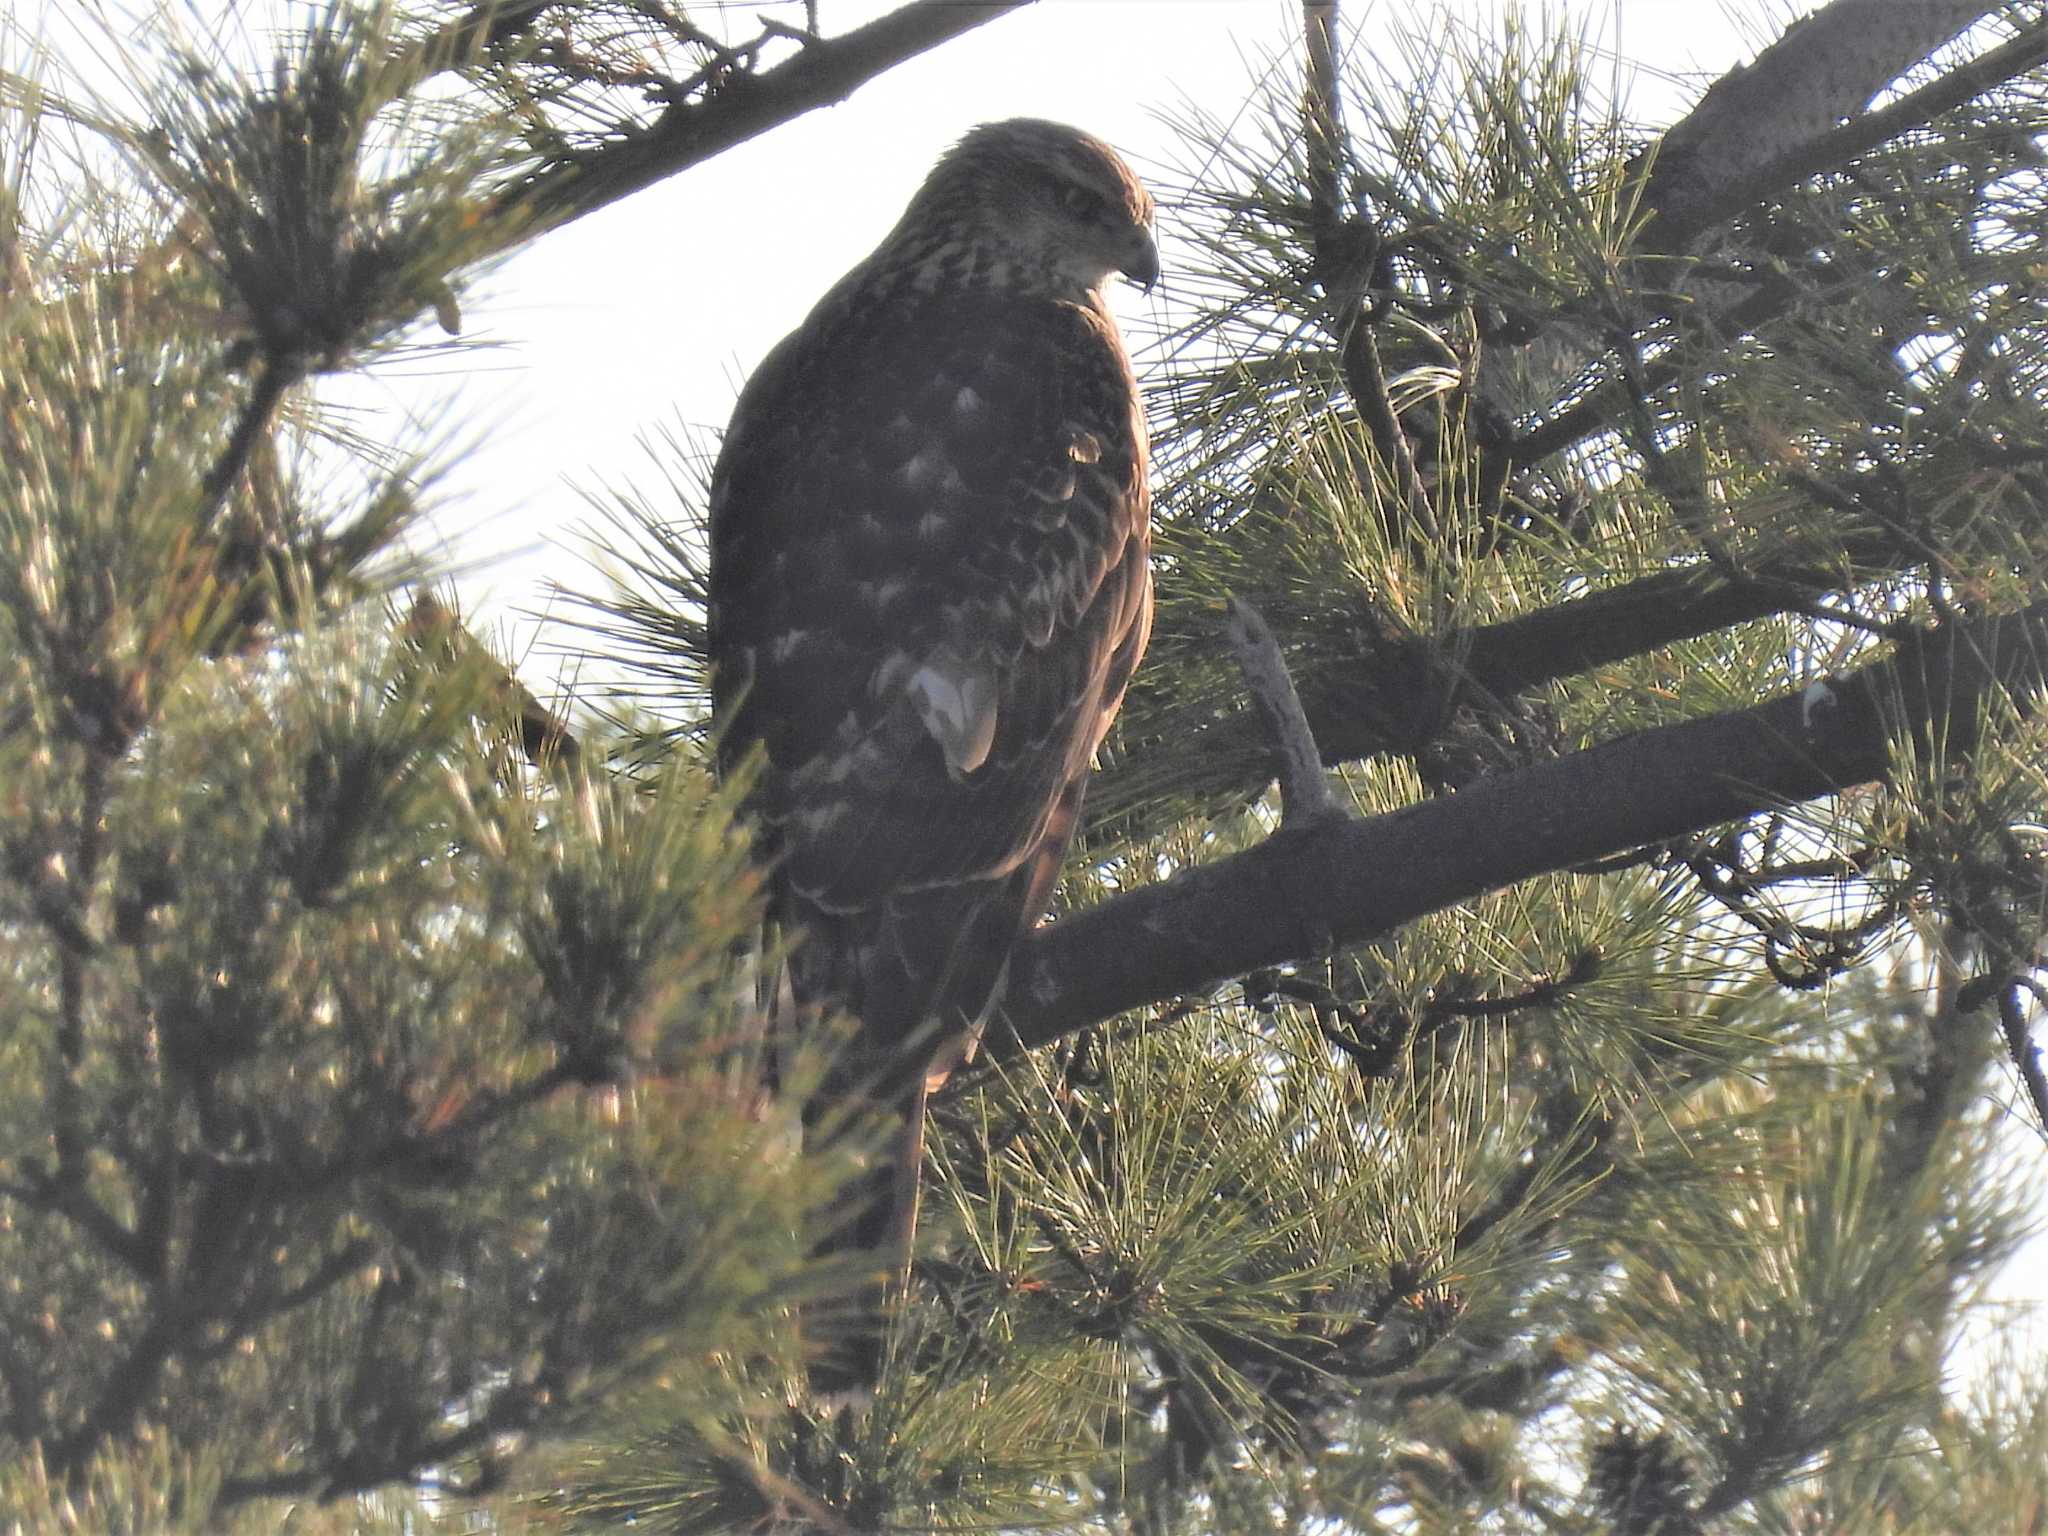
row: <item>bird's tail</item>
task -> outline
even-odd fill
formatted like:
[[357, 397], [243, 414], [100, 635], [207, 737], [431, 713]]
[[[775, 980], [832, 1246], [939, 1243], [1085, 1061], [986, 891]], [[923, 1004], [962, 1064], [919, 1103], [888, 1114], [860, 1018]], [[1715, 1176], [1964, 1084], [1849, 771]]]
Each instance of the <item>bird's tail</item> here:
[[824, 1357], [812, 1373], [813, 1390], [839, 1397], [870, 1392], [879, 1380], [890, 1318], [907, 1296], [917, 1231], [928, 1094], [973, 1053], [982, 1028], [1000, 1001], [1011, 950], [1048, 905], [1064, 851], [1078, 821], [1085, 781], [1078, 776], [1064, 787], [1033, 850], [1005, 876], [890, 894], [869, 907], [843, 912], [810, 905], [791, 891], [784, 918], [804, 931], [789, 960], [789, 1013], [803, 1029], [833, 1011], [856, 1021], [806, 1116], [807, 1129], [828, 1116], [848, 1124], [847, 1110], [865, 1108], [889, 1119], [881, 1155], [847, 1193], [846, 1218], [820, 1239], [818, 1252], [864, 1258], [869, 1277], [849, 1310], [843, 1348]]
[[817, 1253], [864, 1263], [864, 1279], [834, 1331], [836, 1347], [823, 1354], [810, 1374], [814, 1393], [837, 1400], [870, 1393], [879, 1380], [890, 1320], [907, 1295], [918, 1224], [927, 1095], [971, 1050], [999, 991], [1016, 928], [1016, 894], [1007, 881], [896, 895], [883, 906], [851, 913], [814, 912], [800, 916], [806, 933], [790, 957], [791, 995], [797, 1029], [816, 1029], [824, 1013], [840, 1011], [854, 1021], [806, 1115], [806, 1138], [813, 1143], [831, 1125], [866, 1138], [884, 1121], [868, 1170], [844, 1192], [843, 1217], [818, 1239]]

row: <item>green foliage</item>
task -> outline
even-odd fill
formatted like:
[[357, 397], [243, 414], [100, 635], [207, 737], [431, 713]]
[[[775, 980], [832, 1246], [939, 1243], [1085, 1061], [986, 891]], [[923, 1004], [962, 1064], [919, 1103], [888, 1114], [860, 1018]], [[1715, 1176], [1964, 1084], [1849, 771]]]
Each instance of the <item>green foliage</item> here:
[[[112, 206], [37, 225], [67, 164], [32, 91], [8, 118], [7, 308], [0, 320], [0, 703], [7, 774], [0, 829], [0, 1454], [10, 1467], [0, 1505], [16, 1531], [347, 1529], [355, 1519], [260, 1500], [335, 1499], [431, 1476], [443, 1494], [494, 1487], [514, 1449], [663, 1362], [789, 1350], [791, 1299], [818, 1292], [803, 1238], [848, 1171], [831, 1153], [796, 1159], [778, 1116], [763, 1113], [759, 1029], [732, 951], [759, 926], [757, 887], [727, 789], [681, 755], [631, 783], [578, 758], [522, 758], [501, 666], [380, 600], [410, 568], [402, 544], [432, 475], [407, 454], [355, 464], [296, 382], [397, 345], [424, 306], [454, 313], [443, 276], [479, 252], [476, 182], [490, 164], [486, 119], [429, 140], [388, 114], [389, 17], [333, 6], [253, 83], [213, 63], [167, 74], [154, 133], [123, 138], [167, 213], [139, 219]], [[360, 1506], [361, 1521], [424, 1524], [434, 1512], [402, 1498]], [[784, 1051], [783, 1078], [799, 1090], [816, 1063]]]
[[[1844, 1444], [1886, 1442], [1903, 1416], [1922, 1414], [1939, 1402], [1940, 1339], [1927, 1326], [1947, 1311], [1955, 1276], [1991, 1256], [1985, 1247], [2009, 1241], [2011, 1215], [1990, 1190], [1972, 1190], [1951, 1165], [1898, 1169], [1869, 1097], [1822, 1100], [1819, 1111], [1796, 1126], [1761, 1122], [1735, 1198], [1671, 1210], [1634, 1234], [1625, 1254], [1607, 1353], [1626, 1399], [1661, 1424], [1682, 1427], [1703, 1496], [1700, 1513], [1714, 1515], [1792, 1478]], [[1702, 1252], [1721, 1257], [1676, 1295], [1673, 1275], [1696, 1265]], [[1982, 1157], [1982, 1148], [1957, 1137], [1941, 1153], [1958, 1162]]]
[[[692, 65], [673, 96], [714, 105], [780, 32], [736, 53], [669, 8], [555, 1], [448, 31], [334, 0], [249, 73], [221, 52], [148, 67], [147, 131], [0, 79], [0, 1526], [25, 1533], [491, 1529], [1541, 1532], [1583, 1536], [2029, 1528], [2048, 1461], [2038, 1365], [1961, 1358], [1986, 1279], [2026, 1233], [2030, 1176], [1998, 1139], [2003, 1045], [2022, 1063], [2043, 948], [2041, 731], [2028, 698], [1985, 687], [1939, 731], [1907, 729], [1926, 675], [1883, 704], [1900, 726], [1887, 783], [1493, 891], [1380, 936], [1092, 1027], [1044, 1052], [992, 1051], [936, 1097], [916, 1283], [873, 1405], [811, 1402], [804, 1372], [868, 1277], [811, 1251], [877, 1150], [857, 1114], [796, 1145], [829, 1042], [769, 1038], [759, 896], [734, 783], [714, 784], [704, 744], [699, 446], [658, 437], [655, 484], [594, 498], [616, 584], [581, 638], [617, 670], [569, 734], [439, 608], [402, 599], [433, 467], [420, 441], [370, 445], [324, 413], [314, 386], [458, 322], [458, 283], [563, 209], [561, 186], [655, 108], [604, 118], [626, 81]], [[1184, 114], [1192, 183], [1174, 201], [1187, 312], [1157, 342], [1159, 624], [1061, 895], [1072, 914], [1273, 836], [1268, 752], [1218, 632], [1223, 598], [1251, 597], [1277, 630], [1348, 808], [1378, 818], [1616, 737], [1753, 705], [2042, 593], [2039, 74], [2020, 76], [1782, 187], [1688, 246], [1659, 235], [1653, 137], [1603, 104], [1583, 50], [1516, 25], [1347, 62], [1341, 155], [1311, 156], [1295, 80], [1275, 71], [1247, 111]]]
[[[1952, 740], [1902, 740], [1887, 788], [1782, 810], [1596, 870], [1560, 871], [1426, 917], [1383, 939], [1091, 1031], [1045, 1058], [1002, 1060], [951, 1086], [937, 1107], [920, 1290], [879, 1404], [852, 1420], [779, 1413], [713, 1434], [702, 1411], [637, 1402], [560, 1507], [681, 1532], [774, 1521], [1128, 1531], [1532, 1531], [1684, 1536], [1708, 1530], [1940, 1529], [1974, 1522], [1965, 1484], [2041, 1468], [2038, 1445], [1949, 1395], [1950, 1352], [1979, 1284], [2025, 1230], [2024, 1203], [1979, 1101], [1997, 1054], [1981, 1008], [2021, 1018], [2040, 939], [2038, 732], [2023, 701], [1990, 698]], [[1153, 345], [1159, 610], [1153, 645], [1092, 790], [1088, 855], [1061, 893], [1078, 910], [1270, 836], [1269, 755], [1220, 632], [1223, 599], [1249, 596], [1272, 623], [1353, 807], [1373, 816], [1623, 734], [1746, 707], [1886, 653], [1902, 628], [2030, 602], [2041, 590], [2038, 308], [2009, 301], [2038, 271], [2034, 121], [2041, 81], [2026, 75], [1763, 201], [1696, 251], [1661, 246], [1647, 195], [1651, 137], [1600, 101], [1583, 50], [1511, 25], [1496, 38], [1420, 30], [1395, 61], [1350, 60], [1340, 201], [1364, 222], [1333, 227], [1294, 78], [1277, 65], [1247, 108], [1186, 109], [1176, 285], [1196, 306]], [[630, 549], [593, 644], [633, 666], [686, 740], [699, 707], [698, 540], [671, 500], [693, 501], [693, 455], [667, 443], [662, 496], [623, 490], [606, 510]]]

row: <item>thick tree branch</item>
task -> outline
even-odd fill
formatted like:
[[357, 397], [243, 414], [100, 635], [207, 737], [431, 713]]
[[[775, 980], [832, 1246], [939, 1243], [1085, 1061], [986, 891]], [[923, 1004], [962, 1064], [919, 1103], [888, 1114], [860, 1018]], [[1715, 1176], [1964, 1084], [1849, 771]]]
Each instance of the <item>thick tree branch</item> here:
[[1031, 2], [1027, 0], [913, 0], [877, 20], [837, 37], [808, 43], [793, 58], [761, 74], [736, 77], [707, 101], [674, 102], [645, 130], [625, 135], [564, 165], [549, 168], [505, 194], [505, 211], [514, 216], [516, 237], [522, 239], [600, 209], [806, 113], [839, 102], [873, 78], [918, 55]]
[[1006, 1008], [1018, 1041], [1033, 1046], [1140, 1005], [1213, 988], [1233, 976], [1369, 940], [1419, 916], [1527, 878], [1692, 833], [1776, 806], [1807, 801], [1886, 777], [1901, 738], [1942, 739], [1952, 755], [1973, 739], [1979, 702], [1996, 688], [2032, 693], [2048, 678], [2048, 599], [2016, 614], [1921, 634], [1886, 661], [1750, 709], [1630, 735], [1369, 820], [1273, 836], [1256, 848], [1110, 900], [1036, 932], [1013, 958]]
[[[1510, 619], [1449, 633], [1432, 641], [1404, 638], [1368, 644], [1346, 656], [1326, 648], [1295, 676], [1309, 729], [1325, 765], [1334, 766], [1383, 754], [1417, 754], [1439, 737], [1447, 717], [1462, 704], [1508, 700], [1558, 681], [1788, 610], [1788, 594], [1803, 587], [1817, 594], [1839, 586], [1840, 571], [1780, 567], [1770, 582], [1745, 582], [1702, 566], [1657, 572]], [[1196, 799], [1249, 801], [1273, 775], [1269, 729], [1248, 709], [1205, 725], [1198, 752], [1186, 754], [1175, 779], [1180, 791]], [[1119, 775], [1129, 770], [1142, 783], [1149, 754], [1108, 769], [1090, 799], [1097, 811], [1127, 803]], [[1875, 536], [1841, 552], [1854, 564], [1902, 568], [1913, 556]]]
[[[1648, 254], [1679, 252], [1719, 225], [1830, 168], [1835, 168], [2048, 61], [2048, 25], [2034, 26], [1877, 110], [1864, 110], [1870, 100], [1908, 68], [1999, 7], [1984, 0], [1932, 0], [1924, 6], [1895, 4], [1895, 0], [1838, 0], [1796, 24], [1752, 63], [1718, 80], [1687, 116], [1663, 135], [1643, 191], [1642, 209], [1652, 217], [1638, 248]], [[1536, 429], [1496, 451], [1494, 473], [1541, 460], [1607, 425], [1612, 406], [1610, 390], [1559, 404]], [[1770, 282], [1729, 315], [1713, 317], [1725, 330], [1738, 331], [1774, 317], [1803, 291], [1795, 282]], [[1518, 339], [1523, 345], [1553, 328], [1545, 321]]]
[[1741, 624], [1803, 609], [1801, 601], [1841, 588], [1844, 567], [1901, 572], [1926, 555], [1887, 530], [1847, 538], [1836, 552], [1840, 565], [1804, 568], [1779, 561], [1767, 579], [1751, 580], [1704, 566], [1661, 571], [1513, 618], [1445, 635], [1434, 648], [1453, 662], [1433, 668], [1440, 680], [1435, 689], [1417, 689], [1425, 670], [1421, 662], [1348, 686], [1345, 679], [1323, 681], [1307, 711], [1311, 725], [1330, 765], [1389, 751], [1415, 752], [1428, 743], [1447, 711], [1463, 699], [1502, 699]]
[[1414, 753], [1430, 744], [1450, 711], [1463, 701], [1500, 700], [1681, 642], [1786, 610], [1785, 588], [1739, 582], [1699, 569], [1661, 572], [1516, 618], [1448, 635], [1438, 648], [1449, 662], [1414, 653], [1404, 663], [1364, 668], [1350, 675], [1333, 668], [1307, 687], [1307, 715], [1326, 764], [1333, 765], [1389, 752]]
[[[2036, 26], [1930, 82], [1881, 109], [1860, 114], [1804, 144], [1791, 148], [1768, 168], [1764, 178], [1780, 188], [1844, 164], [1890, 140], [1922, 126], [1991, 89], [2048, 63], [2048, 25]], [[1720, 204], [1700, 203], [1695, 215], [1709, 223], [1732, 216], [1757, 200], [1738, 186]], [[1675, 216], [1669, 227], [1683, 228]]]
[[[1839, 163], [2023, 70], [2048, 37], [2048, 29], [2034, 29], [2014, 57], [1986, 70], [1997, 55], [2015, 53], [2011, 43], [1878, 114], [1865, 114], [1870, 100], [1902, 74], [2000, 7], [1997, 0], [1836, 0], [1793, 24], [1749, 65], [1717, 80], [1686, 117], [1663, 136], [1646, 190], [1646, 204], [1658, 214], [1650, 240], [1664, 250], [1678, 249], [1712, 225], [1829, 165]], [[1960, 77], [1967, 85], [1959, 97], [1935, 88]], [[1881, 122], [1876, 136], [1856, 130]]]

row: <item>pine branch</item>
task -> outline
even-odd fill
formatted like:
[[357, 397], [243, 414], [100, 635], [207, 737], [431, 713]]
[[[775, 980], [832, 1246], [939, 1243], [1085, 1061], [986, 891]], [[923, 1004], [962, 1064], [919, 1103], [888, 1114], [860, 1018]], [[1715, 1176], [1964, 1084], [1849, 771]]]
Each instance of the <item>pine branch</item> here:
[[1308, 65], [1304, 102], [1304, 125], [1308, 141], [1313, 223], [1319, 242], [1344, 221], [1342, 171], [1349, 157], [1342, 117], [1338, 48], [1339, 20], [1337, 0], [1303, 0], [1305, 53]]
[[[82, 1084], [87, 1068], [87, 990], [86, 952], [77, 942], [68, 942], [62, 926], [47, 921], [58, 956], [57, 1053], [51, 1065], [52, 1142], [55, 1164], [44, 1191], [47, 1208], [62, 1212], [129, 1267], [140, 1269], [143, 1259], [137, 1238], [95, 1199], [88, 1186], [90, 1152], [86, 1097]], [[77, 837], [68, 862], [68, 909], [77, 919], [85, 912], [103, 853], [104, 819], [108, 798], [108, 758], [89, 749], [80, 774], [80, 806]]]
[[[1488, 459], [1501, 461], [1491, 472], [1504, 475], [1517, 466], [1533, 464], [1573, 446], [1590, 436], [1608, 429], [1636, 386], [1662, 390], [1682, 380], [1698, 364], [1688, 343], [1714, 332], [1740, 335], [1780, 318], [1811, 291], [1787, 274], [1776, 274], [1728, 310], [1719, 313], [1709, 306], [1691, 306], [1674, 315], [1679, 343], [1644, 368], [1640, 380], [1633, 382], [1618, 374], [1585, 393], [1574, 387], [1568, 404], [1560, 401], [1528, 431], [1489, 448]], [[1541, 325], [1521, 339], [1526, 343], [1549, 328]]]
[[[1641, 209], [1651, 220], [1638, 249], [1650, 253], [1683, 251], [1710, 230], [1823, 172], [1837, 168], [2048, 61], [2048, 24], [2037, 25], [1874, 112], [1862, 110], [1875, 95], [1911, 66], [1999, 7], [1984, 0], [1951, 0], [1909, 7], [1882, 0], [1839, 0], [1798, 22], [1751, 64], [1718, 80], [1688, 115], [1664, 133], [1642, 193]], [[1616, 385], [1558, 405], [1535, 429], [1490, 451], [1488, 470], [1499, 475], [1562, 450], [1609, 423]], [[1776, 318], [1800, 295], [1801, 285], [1782, 279], [1768, 283], [1717, 322], [1734, 331]], [[1552, 327], [1541, 322], [1516, 340], [1523, 346]], [[1677, 309], [1668, 317], [1697, 325], [1694, 311]], [[1661, 383], [1668, 367], [1654, 371], [1651, 382]]]
[[[1841, 587], [1841, 570], [1780, 565], [1769, 581], [1748, 580], [1707, 567], [1661, 571], [1509, 619], [1449, 632], [1427, 641], [1404, 636], [1382, 639], [1367, 656], [1312, 657], [1296, 678], [1310, 731], [1328, 767], [1387, 754], [1416, 755], [1440, 737], [1445, 720], [1463, 703], [1501, 703], [1557, 682], [1740, 625], [1809, 606], [1800, 599]], [[1248, 710], [1204, 725], [1201, 752], [1180, 763], [1175, 784], [1187, 796], [1241, 801], [1256, 797], [1270, 773], [1269, 733], [1258, 716]], [[1886, 534], [1874, 534], [1842, 548], [1844, 563], [1872, 569], [1904, 569], [1925, 554]], [[1145, 760], [1135, 757], [1109, 767], [1090, 799], [1093, 808], [1127, 804], [1118, 776]]]
[[1718, 79], [1689, 114], [1662, 137], [1644, 198], [1656, 217], [1651, 240], [1662, 250], [1680, 250], [1708, 228], [1825, 168], [1835, 166], [2038, 64], [2048, 53], [2048, 26], [2039, 26], [1876, 113], [1864, 111], [1878, 92], [1971, 26], [2001, 8], [1999, 0], [1927, 0], [1908, 6], [1892, 0], [1838, 0], [1799, 20], [1750, 64]]
[[[444, 1466], [488, 1448], [492, 1438], [529, 1427], [534, 1413], [531, 1393], [509, 1385], [500, 1391], [487, 1410], [459, 1426], [394, 1449], [357, 1450], [284, 1471], [223, 1478], [219, 1492], [220, 1507], [231, 1508], [254, 1501], [310, 1494], [323, 1501], [339, 1499], [416, 1477], [424, 1467]], [[451, 1489], [458, 1498], [487, 1490]]]
[[472, 635], [460, 617], [431, 593], [420, 593], [402, 626], [405, 636], [449, 670], [473, 669], [484, 681], [477, 718], [486, 729], [514, 727], [522, 754], [533, 767], [574, 772], [581, 760], [581, 745], [568, 721], [546, 707], [520, 680], [515, 672]]
[[77, 1473], [103, 1444], [129, 1429], [177, 1349], [191, 1321], [176, 1298], [160, 1303], [125, 1357], [107, 1374], [90, 1408], [71, 1432], [53, 1442], [46, 1451], [46, 1462], [53, 1473], [65, 1477]]
[[1977, 704], [1999, 688], [2029, 694], [2048, 680], [2048, 600], [2014, 614], [1910, 636], [1890, 659], [1758, 706], [1623, 737], [1379, 817], [1304, 834], [1278, 833], [1254, 849], [1104, 902], [1034, 933], [1013, 959], [1006, 1009], [1018, 1042], [1033, 1047], [1145, 1003], [1212, 989], [1231, 977], [1371, 939], [1420, 916], [1525, 879], [1883, 779], [1902, 739], [1944, 740], [1952, 754], [1975, 736]]
[[42, 1393], [42, 1373], [33, 1365], [6, 1328], [0, 1328], [0, 1393], [6, 1404], [5, 1431], [18, 1446], [41, 1441], [47, 1424]]
[[2042, 1001], [2038, 984], [2016, 979], [2002, 987], [1998, 994], [1998, 1009], [2002, 1031], [2011, 1060], [2027, 1092], [2039, 1125], [2048, 1128], [2048, 1073], [2044, 1073], [2041, 1061], [2041, 1049], [2032, 1038], [2023, 998], [2031, 996], [2037, 1003]]
[[1337, 0], [1304, 0], [1305, 48], [1309, 67], [1302, 108], [1308, 146], [1312, 228], [1317, 272], [1335, 310], [1333, 331], [1341, 340], [1340, 352], [1345, 380], [1355, 406], [1372, 435], [1375, 448], [1391, 472], [1410, 527], [1434, 535], [1436, 520], [1405, 428], [1392, 402], [1373, 326], [1380, 317], [1367, 297], [1380, 251], [1376, 231], [1348, 207], [1342, 173], [1351, 153], [1343, 118], [1335, 40], [1339, 27]]
[[472, 67], [492, 48], [521, 36], [528, 31], [553, 0], [482, 0], [460, 19], [410, 42], [403, 53], [394, 58], [379, 84], [379, 104], [398, 100], [440, 74]]
[[246, 468], [258, 442], [267, 433], [275, 409], [293, 382], [291, 369], [275, 357], [266, 357], [220, 456], [199, 484], [205, 510], [199, 521], [203, 525], [211, 525]]
[[0, 1182], [0, 1200], [11, 1200], [31, 1210], [66, 1217], [111, 1256], [140, 1279], [147, 1281], [157, 1277], [157, 1257], [141, 1235], [128, 1229], [79, 1182], [63, 1182], [51, 1176], [48, 1170], [30, 1165], [27, 1183]]
[[1283, 824], [1293, 829], [1345, 819], [1345, 813], [1331, 790], [1312, 731], [1278, 645], [1264, 619], [1253, 606], [1239, 598], [1231, 598], [1226, 631], [1255, 706], [1272, 740], [1281, 792]]
[[1362, 304], [1349, 307], [1341, 352], [1344, 379], [1357, 411], [1371, 434], [1376, 451], [1390, 469], [1407, 526], [1416, 537], [1434, 540], [1438, 535], [1437, 519], [1424, 485], [1407, 431], [1393, 403], [1370, 315]]
[[836, 38], [809, 41], [793, 58], [761, 74], [741, 77], [708, 101], [673, 101], [647, 129], [608, 141], [602, 147], [545, 170], [505, 194], [500, 203], [518, 240], [580, 218], [809, 112], [839, 102], [873, 78], [918, 55], [1031, 2], [1027, 0], [915, 0], [872, 22]]

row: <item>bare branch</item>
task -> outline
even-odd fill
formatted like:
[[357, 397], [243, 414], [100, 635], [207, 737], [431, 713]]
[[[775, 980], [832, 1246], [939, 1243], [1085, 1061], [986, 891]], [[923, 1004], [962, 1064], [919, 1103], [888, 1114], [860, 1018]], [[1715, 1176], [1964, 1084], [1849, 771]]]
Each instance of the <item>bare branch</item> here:
[[1341, 355], [1345, 380], [1355, 406], [1371, 434], [1375, 447], [1393, 475], [1400, 508], [1405, 512], [1408, 527], [1417, 536], [1433, 540], [1439, 536], [1437, 519], [1420, 474], [1407, 430], [1393, 404], [1368, 307], [1361, 302], [1348, 305]]
[[1314, 227], [1320, 242], [1345, 217], [1341, 171], [1348, 158], [1342, 119], [1336, 40], [1339, 28], [1337, 0], [1303, 0], [1305, 39], [1308, 73], [1304, 101], [1305, 126], [1310, 153]]
[[[1922, 6], [1898, 5], [1891, 0], [1839, 0], [1799, 22], [1754, 61], [1717, 81], [1690, 113], [1662, 136], [1643, 192], [1642, 211], [1654, 216], [1639, 245], [1645, 253], [1682, 251], [1711, 229], [1824, 171], [1833, 169], [2048, 61], [2048, 24], [2036, 25], [1873, 112], [1863, 109], [1885, 85], [1999, 6], [1983, 0], [1942, 0]], [[1534, 430], [1492, 451], [1489, 467], [1497, 475], [1562, 450], [1604, 425], [1613, 408], [1613, 385], [1560, 405]], [[1801, 291], [1799, 285], [1779, 277], [1718, 319], [1725, 330], [1738, 331], [1777, 317]], [[1523, 344], [1550, 329], [1546, 322], [1519, 339]], [[1671, 318], [1697, 325], [1692, 311], [1678, 310]]]
[[1274, 743], [1284, 827], [1299, 828], [1345, 819], [1345, 814], [1332, 793], [1314, 737], [1280, 649], [1264, 619], [1250, 603], [1232, 597], [1226, 630], [1250, 693]]

